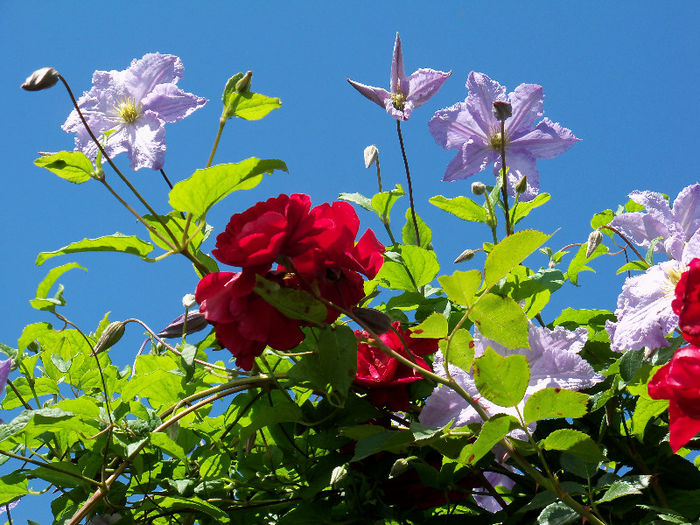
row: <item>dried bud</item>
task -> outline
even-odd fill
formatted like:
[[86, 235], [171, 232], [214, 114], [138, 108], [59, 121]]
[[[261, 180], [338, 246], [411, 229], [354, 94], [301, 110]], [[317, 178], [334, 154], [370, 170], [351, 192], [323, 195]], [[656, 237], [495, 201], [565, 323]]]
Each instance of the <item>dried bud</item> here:
[[478, 181], [471, 183], [471, 190], [474, 195], [480, 195], [484, 194], [486, 190], [486, 186], [482, 182]]
[[97, 354], [106, 350], [116, 344], [120, 340], [124, 333], [125, 329], [124, 323], [119, 321], [111, 323], [104, 329], [97, 342], [94, 346], [93, 353]]
[[494, 101], [492, 110], [495, 117], [498, 121], [503, 121], [512, 116], [512, 106], [509, 102], [503, 101]]
[[[208, 324], [203, 314], [197, 309], [187, 312], [187, 321], [185, 330], [185, 334], [190, 334], [204, 329]], [[183, 327], [185, 323], [185, 315], [183, 314], [172, 321], [167, 327], [157, 334], [160, 338], [175, 338], [182, 337], [183, 333]]]
[[348, 470], [346, 465], [342, 465], [334, 468], [331, 474], [330, 482], [331, 486], [336, 486], [342, 482], [347, 476]]
[[398, 458], [394, 463], [390, 469], [389, 478], [394, 478], [399, 476], [407, 470], [409, 466], [409, 462], [404, 458]]
[[364, 150], [364, 160], [366, 168], [369, 168], [372, 164], [376, 162], [378, 157], [378, 148], [374, 145], [369, 145]]
[[391, 326], [391, 319], [385, 314], [374, 309], [368, 308], [355, 308], [353, 311], [360, 321], [366, 325], [369, 328], [378, 334], [382, 334], [388, 332]]
[[603, 234], [597, 229], [590, 233], [587, 243], [586, 258], [589, 258], [601, 243], [603, 238]]
[[525, 192], [527, 188], [527, 177], [523, 176], [516, 184], [514, 188], [517, 193], [521, 194]]
[[50, 88], [58, 82], [59, 78], [58, 72], [53, 67], [44, 67], [32, 73], [20, 87], [28, 91], [37, 91]]
[[235, 87], [236, 93], [246, 93], [250, 91], [251, 82], [252, 78], [252, 71], [247, 71], [245, 75], [236, 83]]
[[184, 308], [189, 309], [193, 307], [196, 303], [195, 295], [191, 294], [186, 294], [182, 299], [182, 303]]
[[455, 264], [467, 261], [473, 258], [475, 254], [475, 251], [471, 249], [467, 249], [462, 252], [454, 261]]

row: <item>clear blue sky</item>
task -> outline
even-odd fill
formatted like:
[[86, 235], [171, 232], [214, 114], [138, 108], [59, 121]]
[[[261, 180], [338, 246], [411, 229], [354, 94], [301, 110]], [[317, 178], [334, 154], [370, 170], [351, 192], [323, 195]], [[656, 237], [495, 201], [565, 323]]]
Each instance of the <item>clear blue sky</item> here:
[[[433, 229], [433, 243], [447, 274], [455, 269], [451, 262], [463, 249], [479, 247], [489, 232], [441, 212], [427, 202], [430, 196], [468, 194], [469, 182], [443, 183], [439, 180], [453, 154], [435, 145], [426, 125], [434, 111], [466, 98], [465, 80], [470, 70], [482, 71], [511, 89], [524, 82], [542, 84], [545, 92], [545, 115], [571, 129], [582, 141], [558, 159], [538, 161], [541, 189], [553, 194], [550, 203], [533, 213], [527, 225], [550, 233], [560, 228], [549, 244], [555, 249], [587, 239], [591, 214], [626, 201], [626, 194], [635, 189], [650, 189], [672, 195], [698, 179], [694, 155], [698, 142], [700, 61], [697, 44], [700, 3], [674, 2], [672, 7], [653, 1], [621, 2], [585, 8], [568, 3], [536, 2], [439, 2], [430, 7], [424, 2], [183, 2], [4, 2], [0, 3], [0, 76], [3, 190], [0, 194], [0, 220], [3, 230], [1, 341], [14, 347], [24, 324], [52, 319], [28, 306], [38, 283], [51, 267], [75, 260], [88, 268], [88, 273], [73, 270], [59, 281], [66, 285], [67, 316], [89, 331], [109, 309], [114, 320], [137, 316], [158, 330], [181, 312], [180, 298], [195, 288], [197, 280], [186, 261], [174, 257], [153, 266], [126, 255], [96, 254], [65, 256], [35, 268], [35, 256], [80, 239], [119, 232], [146, 237], [141, 229], [97, 182], [74, 186], [32, 165], [38, 151], [73, 149], [72, 137], [60, 129], [72, 106], [60, 87], [41, 93], [25, 93], [17, 87], [32, 70], [50, 65], [61, 71], [77, 93], [89, 89], [93, 70], [125, 69], [131, 60], [153, 51], [180, 55], [186, 68], [181, 88], [210, 99], [210, 104], [184, 121], [167, 127], [168, 150], [164, 167], [172, 179], [181, 180], [206, 163], [221, 110], [220, 95], [226, 78], [239, 71], [254, 70], [253, 91], [282, 98], [283, 106], [260, 122], [229, 121], [215, 161], [236, 162], [250, 156], [284, 159], [291, 173], [268, 176], [255, 191], [235, 193], [209, 215], [209, 221], [220, 233], [231, 214], [278, 193], [308, 192], [316, 204], [335, 199], [339, 192], [375, 192], [374, 172], [363, 168], [362, 151], [367, 144], [379, 145], [385, 185], [406, 184], [393, 119], [346, 84], [346, 76], [370, 85], [387, 86], [395, 31], [401, 34], [407, 73], [424, 66], [454, 72], [432, 101], [417, 110], [403, 128], [414, 181], [417, 211]], [[582, 274], [583, 288], [565, 287], [544, 314], [551, 321], [564, 306], [614, 309], [622, 279], [613, 275], [622, 260], [595, 263], [599, 274]], [[131, 179], [160, 210], [166, 210], [167, 193], [158, 173], [143, 169]], [[21, 524], [28, 518], [46, 524], [50, 519], [38, 501], [27, 500], [12, 514]], [[126, 365], [136, 351], [142, 335], [132, 333], [133, 348], [118, 346]], [[360, 209], [363, 227], [374, 227], [381, 236], [379, 222]], [[460, 269], [478, 267], [484, 261], [478, 257]], [[491, 183], [490, 170], [479, 177]], [[125, 155], [118, 163], [128, 169]]]

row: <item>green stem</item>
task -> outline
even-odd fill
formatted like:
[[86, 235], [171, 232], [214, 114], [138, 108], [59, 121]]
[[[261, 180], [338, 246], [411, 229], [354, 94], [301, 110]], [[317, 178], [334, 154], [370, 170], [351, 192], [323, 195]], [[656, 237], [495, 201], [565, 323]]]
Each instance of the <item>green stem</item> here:
[[396, 119], [397, 131], [407, 177], [409, 196], [410, 206], [415, 232], [417, 246], [421, 245], [414, 203], [411, 177], [403, 140], [401, 129], [400, 120]]
[[633, 251], [641, 261], [646, 263], [646, 260], [634, 246], [620, 231], [615, 228], [608, 225], [600, 226], [601, 229], [606, 229], [611, 231], [617, 234]]
[[71, 476], [98, 487], [102, 487], [100, 483], [90, 478], [64, 470], [50, 463], [46, 463], [29, 458], [24, 456], [18, 455], [8, 451], [0, 450], [0, 454], [25, 462], [33, 464], [62, 474]]
[[495, 245], [498, 243], [497, 232], [497, 219], [493, 205], [490, 196], [490, 192], [486, 191], [484, 194], [487, 207], [489, 211], [491, 221], [489, 223], [490, 228], [492, 233], [492, 237]]
[[218, 147], [219, 142], [226, 122], [226, 118], [220, 118], [219, 126], [213, 147], [211, 152], [207, 163], [206, 168], [210, 167], [213, 161], [215, 153]]
[[506, 235], [507, 236], [512, 234], [512, 227], [510, 222], [507, 187], [508, 183], [506, 173], [505, 137], [505, 121], [501, 119], [501, 154], [502, 166], [501, 170], [502, 176], [502, 195], [504, 207]]

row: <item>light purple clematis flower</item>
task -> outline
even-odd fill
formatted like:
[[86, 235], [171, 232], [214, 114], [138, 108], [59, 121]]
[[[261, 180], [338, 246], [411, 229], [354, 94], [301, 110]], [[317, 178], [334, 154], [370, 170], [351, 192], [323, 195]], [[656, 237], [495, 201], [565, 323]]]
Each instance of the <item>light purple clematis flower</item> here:
[[3, 392], [8, 379], [12, 364], [11, 358], [6, 360], [0, 361], [0, 394]]
[[671, 209], [668, 201], [662, 194], [649, 191], [635, 191], [629, 194], [630, 199], [645, 207], [646, 211], [623, 213], [615, 217], [610, 224], [631, 240], [643, 247], [648, 249], [653, 239], [662, 237], [662, 241], [656, 245], [655, 252], [665, 252], [669, 259], [682, 260], [687, 264], [692, 258], [700, 256], [700, 184], [696, 183], [685, 188], [678, 194]]
[[[459, 154], [448, 164], [443, 181], [453, 181], [463, 179], [482, 171], [490, 164], [494, 164], [494, 172], [497, 176], [501, 168], [500, 152], [502, 140], [505, 140], [506, 161], [508, 172], [508, 193], [512, 198], [516, 195], [514, 187], [523, 176], [527, 176], [527, 187], [520, 200], [529, 201], [539, 193], [539, 175], [536, 165], [536, 158], [552, 158], [566, 151], [578, 140], [570, 130], [545, 118], [535, 126], [534, 122], [543, 115], [543, 87], [535, 84], [522, 84], [506, 97], [506, 88], [486, 75], [471, 71], [466, 84], [469, 93], [465, 101], [436, 112], [428, 125], [436, 142], [445, 149], [459, 149]], [[512, 106], [512, 116], [505, 121], [505, 139], [500, 135], [500, 122], [494, 117], [492, 108], [494, 101], [509, 101]]]
[[403, 58], [399, 34], [397, 33], [394, 47], [390, 79], [391, 93], [382, 88], [369, 86], [347, 79], [351, 85], [367, 98], [382, 107], [397, 120], [409, 120], [412, 110], [422, 105], [435, 95], [445, 81], [452, 73], [425, 68], [419, 69], [407, 77], [404, 70]]
[[[129, 155], [131, 168], [137, 170], [144, 167], [157, 170], [163, 167], [166, 145], [164, 124], [181, 120], [203, 106], [208, 100], [180, 90], [176, 84], [184, 75], [184, 66], [178, 56], [156, 53], [150, 53], [138, 60], [134, 59], [129, 67], [122, 71], [94, 71], [92, 89], [80, 97], [78, 104], [92, 130], [98, 138], [106, 132], [113, 131], [106, 140], [105, 149], [110, 157], [125, 152]], [[67, 132], [76, 133], [75, 142], [76, 150], [85, 153], [91, 160], [96, 157], [98, 150], [74, 109], [62, 127]]]

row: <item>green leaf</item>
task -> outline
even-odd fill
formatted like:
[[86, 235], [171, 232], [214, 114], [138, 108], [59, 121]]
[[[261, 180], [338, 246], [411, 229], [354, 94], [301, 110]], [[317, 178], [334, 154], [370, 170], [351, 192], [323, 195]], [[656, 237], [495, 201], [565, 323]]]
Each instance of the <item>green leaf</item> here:
[[448, 331], [448, 326], [447, 319], [441, 314], [437, 313], [433, 313], [417, 326], [411, 329], [411, 338], [442, 338], [446, 336]]
[[583, 271], [590, 271], [595, 272], [593, 269], [587, 266], [590, 261], [604, 254], [608, 253], [608, 249], [606, 245], [601, 243], [588, 258], [586, 256], [587, 246], [585, 242], [579, 249], [574, 257], [571, 261], [567, 270], [567, 277], [574, 285], [578, 286], [578, 274]]
[[0, 477], [0, 505], [5, 505], [28, 493], [28, 481], [26, 475], [20, 471], [15, 471], [13, 473]]
[[222, 95], [222, 100], [224, 107], [221, 118], [228, 119], [235, 116], [247, 120], [257, 120], [261, 119], [274, 109], [281, 107], [281, 100], [278, 98], [273, 98], [260, 94], [247, 91], [239, 93], [235, 88], [238, 81], [244, 77], [243, 73], [238, 73], [228, 80]]
[[640, 271], [645, 272], [649, 267], [649, 265], [642, 261], [638, 260], [634, 260], [625, 264], [619, 268], [616, 272], [617, 276], [618, 275], [625, 272], [632, 271]]
[[638, 372], [644, 364], [644, 349], [628, 351], [623, 354], [620, 360], [620, 366], [619, 364], [621, 378], [627, 383], [632, 382]]
[[429, 246], [432, 239], [432, 232], [425, 222], [424, 222], [417, 213], [416, 218], [420, 240], [420, 244], [416, 241], [415, 228], [413, 221], [413, 218], [410, 207], [406, 211], [406, 222], [402, 229], [402, 240], [405, 245], [419, 245], [425, 248]]
[[448, 340], [443, 340], [439, 341], [439, 347], [443, 355], [446, 356], [448, 362], [463, 370], [468, 371], [470, 370], [474, 356], [474, 346], [472, 337], [468, 330], [460, 328], [449, 338], [449, 350], [448, 347]]
[[358, 461], [384, 450], [397, 452], [403, 449], [415, 440], [411, 430], [402, 430], [400, 431], [387, 431], [371, 435], [358, 441], [355, 447], [355, 453], [351, 461]]
[[34, 161], [35, 165], [45, 168], [62, 178], [70, 182], [78, 184], [86, 182], [92, 178], [93, 170], [93, 164], [83, 152], [72, 152], [62, 151], [54, 154], [40, 157]]
[[31, 475], [39, 478], [61, 487], [76, 487], [80, 486], [87, 487], [91, 486], [88, 482], [81, 480], [79, 476], [82, 476], [79, 466], [68, 461], [51, 462], [49, 467], [39, 467], [32, 470]]
[[489, 293], [480, 297], [473, 306], [469, 314], [469, 319], [476, 324], [480, 332], [484, 337], [493, 340], [510, 349], [523, 348], [529, 348], [528, 327], [528, 321], [527, 317], [520, 307], [513, 299]]
[[76, 263], [67, 263], [67, 264], [54, 268], [48, 272], [47, 276], [41, 281], [37, 288], [35, 299], [30, 300], [30, 305], [37, 310], [43, 310], [54, 311], [56, 305], [64, 305], [65, 301], [62, 296], [63, 287], [60, 285], [57, 293], [54, 298], [48, 298], [48, 293], [58, 279], [66, 272], [75, 268], [79, 268], [87, 271], [87, 269]]
[[494, 247], [486, 258], [484, 270], [484, 284], [488, 289], [505, 276], [515, 267], [547, 241], [551, 236], [535, 230], [524, 230], [515, 233], [505, 238]]
[[182, 446], [177, 443], [164, 432], [155, 432], [150, 434], [150, 440], [151, 444], [157, 447], [173, 458], [176, 458], [184, 462], [187, 461], [186, 454]]
[[511, 431], [520, 427], [518, 421], [512, 416], [504, 414], [498, 414], [487, 421], [483, 424], [477, 440], [472, 444], [465, 446], [460, 453], [458, 460], [461, 464], [472, 465], [484, 456]]
[[[598, 229], [610, 223], [614, 217], [613, 210], [608, 209], [593, 215], [590, 223], [592, 230]], [[606, 234], [612, 237], [612, 232], [606, 229], [602, 229], [601, 232]]]
[[190, 212], [197, 218], [203, 217], [212, 206], [234, 191], [251, 189], [255, 187], [261, 182], [263, 174], [269, 174], [276, 170], [288, 171], [286, 164], [282, 160], [272, 159], [260, 159], [252, 157], [241, 162], [233, 164], [222, 164], [195, 171], [189, 178], [177, 183], [169, 193], [169, 203], [176, 211]]
[[472, 304], [475, 294], [479, 288], [482, 280], [482, 275], [480, 271], [476, 270], [470, 270], [468, 271], [456, 271], [450, 276], [442, 276], [438, 277], [438, 281], [446, 294], [451, 301], [458, 304], [468, 306]]
[[45, 419], [54, 422], [73, 417], [75, 414], [56, 408], [44, 408], [33, 410], [25, 410], [16, 417], [9, 423], [0, 426], [0, 442], [22, 431], [35, 417], [43, 423]]
[[439, 195], [428, 199], [430, 203], [443, 210], [454, 215], [463, 220], [474, 222], [487, 222], [488, 213], [486, 209], [469, 198], [464, 196], [459, 196], [452, 199]]
[[613, 482], [605, 493], [596, 503], [604, 503], [624, 496], [631, 495], [642, 494], [642, 491], [648, 487], [652, 476], [648, 475], [642, 475], [638, 476], [631, 476], [620, 479]]
[[405, 193], [400, 185], [396, 184], [394, 189], [378, 193], [372, 197], [371, 202], [372, 207], [376, 214], [381, 218], [386, 218], [388, 223], [391, 210], [396, 201], [401, 197], [405, 195]]
[[574, 523], [580, 519], [579, 514], [562, 502], [556, 502], [547, 506], [540, 514], [537, 519], [537, 525], [566, 525]]
[[374, 212], [371, 199], [359, 193], [340, 193], [338, 197], [339, 199], [356, 204], [369, 211]]
[[316, 323], [323, 323], [328, 314], [327, 307], [312, 296], [306, 291], [283, 287], [277, 283], [266, 279], [259, 275], [256, 276], [255, 292], [267, 302], [287, 317]]
[[153, 250], [153, 245], [134, 236], [127, 236], [118, 232], [114, 234], [93, 239], [83, 238], [85, 239], [70, 244], [51, 252], [40, 252], [34, 264], [40, 266], [47, 260], [55, 256], [73, 253], [85, 252], [104, 251], [125, 253], [135, 255], [147, 261], [153, 261], [146, 256]]
[[[173, 234], [179, 243], [182, 238], [187, 221], [177, 212], [173, 211], [168, 214], [159, 216], [149, 215], [143, 215], [144, 221], [169, 242], [173, 244], [173, 240], [161, 223], [162, 222]], [[191, 238], [190, 246], [196, 250], [208, 236], [211, 233], [212, 227], [208, 225], [204, 226], [203, 231], [197, 229], [197, 225], [191, 223], [188, 228], [187, 238]], [[149, 229], [149, 234], [152, 241], [158, 246], [168, 251], [172, 249], [153, 233]]]
[[473, 361], [473, 365], [475, 385], [481, 394], [489, 400], [498, 405], [504, 407], [516, 406], [523, 398], [530, 380], [530, 372], [527, 358], [522, 355], [514, 355], [503, 357], [488, 346], [483, 355]]
[[598, 462], [605, 459], [597, 444], [586, 434], [577, 430], [569, 429], [560, 429], [551, 433], [542, 443], [545, 450], [555, 450], [564, 451], [577, 457], [587, 462]]
[[511, 223], [514, 225], [524, 218], [534, 209], [544, 204], [550, 200], [550, 194], [546, 193], [540, 193], [533, 200], [526, 202], [518, 202], [513, 209]]
[[662, 399], [659, 400], [649, 399], [640, 396], [637, 399], [634, 411], [632, 415], [632, 434], [639, 437], [642, 442], [647, 424], [651, 419], [665, 412], [669, 406], [668, 400]]
[[415, 246], [401, 246], [401, 259], [404, 264], [390, 260], [385, 261], [375, 279], [379, 282], [385, 282], [384, 286], [393, 289], [399, 289], [414, 292], [416, 292], [418, 288], [427, 284], [434, 279], [439, 271], [439, 264], [436, 256], [434, 252]]
[[190, 513], [195, 510], [205, 514], [216, 520], [215, 523], [231, 523], [227, 513], [215, 506], [195, 496], [188, 496], [187, 498], [170, 496], [166, 497], [155, 496], [150, 499], [160, 508], [173, 509], [182, 509]]
[[547, 388], [536, 392], [530, 396], [526, 402], [523, 414], [526, 424], [543, 419], [558, 418], [577, 418], [581, 417], [587, 413], [588, 395], [583, 393], [574, 391], [557, 388]]

